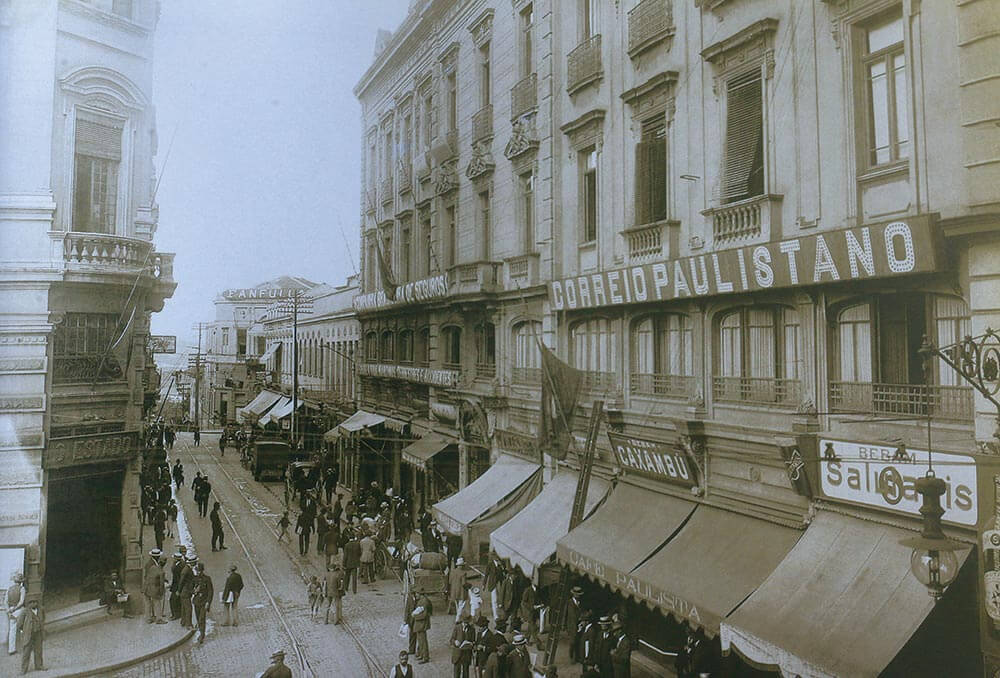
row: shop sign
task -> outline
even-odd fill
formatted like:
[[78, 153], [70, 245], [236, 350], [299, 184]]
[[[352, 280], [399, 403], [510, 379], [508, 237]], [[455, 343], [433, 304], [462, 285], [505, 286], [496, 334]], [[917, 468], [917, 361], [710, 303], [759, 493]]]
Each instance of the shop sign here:
[[355, 311], [360, 312], [374, 311], [387, 308], [430, 301], [445, 298], [448, 294], [449, 287], [447, 274], [443, 273], [432, 277], [399, 285], [396, 289], [395, 299], [391, 299], [381, 290], [356, 296], [353, 301], [353, 307]]
[[494, 428], [493, 439], [498, 449], [513, 453], [533, 459], [537, 459], [539, 455], [539, 446], [536, 438], [528, 434], [501, 428]]
[[134, 431], [83, 435], [51, 439], [43, 454], [43, 466], [47, 469], [51, 469], [83, 464], [130, 460], [139, 450], [139, 433]]
[[980, 577], [978, 590], [979, 594], [979, 625], [982, 650], [988, 664], [992, 662], [997, 667], [989, 675], [993, 675], [1000, 670], [1000, 468], [997, 461], [990, 459], [984, 467], [982, 477], [983, 486], [981, 488], [983, 524], [979, 526], [979, 543], [981, 547], [974, 556], [978, 558]]
[[370, 363], [358, 363], [358, 373], [363, 376], [367, 376], [383, 378], [391, 378], [415, 382], [440, 387], [452, 388], [458, 384], [459, 372], [451, 370], [441, 370], [426, 368], [405, 366], [392, 364]]
[[609, 430], [608, 434], [612, 451], [619, 465], [626, 470], [661, 481], [689, 488], [698, 486], [697, 467], [682, 448], [655, 441], [622, 435]]
[[296, 288], [275, 288], [269, 289], [244, 288], [240, 289], [227, 289], [223, 291], [222, 296], [227, 300], [269, 300], [288, 299], [304, 295], [304, 290]]
[[[863, 443], [826, 439], [819, 439], [820, 484], [823, 495], [830, 499], [839, 500], [920, 517], [921, 499], [915, 488], [915, 482], [926, 474], [929, 462], [927, 451], [874, 443]], [[976, 461], [973, 456], [939, 452], [934, 452], [932, 458], [934, 473], [946, 483], [946, 491], [941, 500], [944, 509], [943, 522], [974, 527], [978, 521], [977, 475]]]
[[803, 237], [618, 269], [552, 281], [549, 285], [549, 298], [554, 310], [569, 310], [764, 290], [935, 271], [937, 266], [936, 248], [932, 237], [930, 217], [924, 216], [882, 224], [825, 232]]
[[176, 354], [176, 335], [149, 335], [147, 342], [147, 346], [150, 353], [157, 354]]

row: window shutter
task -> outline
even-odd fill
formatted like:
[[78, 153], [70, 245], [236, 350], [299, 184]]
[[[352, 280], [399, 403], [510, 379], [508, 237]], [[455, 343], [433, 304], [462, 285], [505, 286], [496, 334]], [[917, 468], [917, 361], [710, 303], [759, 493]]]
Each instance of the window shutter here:
[[635, 148], [636, 169], [635, 180], [635, 225], [639, 226], [648, 223], [649, 206], [648, 191], [649, 172], [647, 146], [647, 142], [639, 142]]
[[762, 140], [763, 127], [761, 79], [759, 73], [754, 73], [747, 77], [740, 78], [730, 83], [727, 89], [726, 142], [722, 195], [723, 203], [743, 199], [752, 195], [751, 183], [754, 177], [755, 161], [762, 161], [756, 155]]
[[650, 200], [648, 217], [650, 222], [660, 221], [666, 219], [666, 141], [665, 137], [649, 143], [649, 196]]
[[110, 123], [98, 122], [84, 118], [78, 118], [76, 122], [75, 143], [77, 154], [117, 161], [121, 160], [122, 132], [123, 126], [119, 123]]

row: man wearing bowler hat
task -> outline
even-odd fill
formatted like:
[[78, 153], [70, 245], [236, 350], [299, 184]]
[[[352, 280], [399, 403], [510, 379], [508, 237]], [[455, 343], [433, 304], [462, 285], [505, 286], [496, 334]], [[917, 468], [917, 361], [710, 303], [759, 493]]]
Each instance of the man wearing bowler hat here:
[[284, 663], [285, 651], [279, 650], [271, 654], [271, 665], [266, 671], [261, 674], [260, 678], [292, 678], [292, 672]]

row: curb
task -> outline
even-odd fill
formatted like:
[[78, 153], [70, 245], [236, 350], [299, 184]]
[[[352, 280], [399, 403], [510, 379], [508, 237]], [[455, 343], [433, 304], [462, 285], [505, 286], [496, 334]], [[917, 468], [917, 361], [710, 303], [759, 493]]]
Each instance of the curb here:
[[53, 678], [81, 678], [87, 676], [92, 676], [110, 673], [144, 662], [173, 650], [188, 642], [194, 637], [195, 629], [190, 629], [180, 638], [165, 646], [139, 656], [135, 657], [113, 664], [105, 666], [87, 669], [78, 672], [58, 674]]

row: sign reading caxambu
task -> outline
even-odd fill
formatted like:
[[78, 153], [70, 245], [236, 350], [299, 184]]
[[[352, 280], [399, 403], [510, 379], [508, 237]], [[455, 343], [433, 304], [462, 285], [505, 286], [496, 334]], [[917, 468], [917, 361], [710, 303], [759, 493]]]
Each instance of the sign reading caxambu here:
[[554, 310], [569, 310], [743, 292], [935, 271], [937, 263], [929, 215], [882, 224], [832, 231], [796, 238], [600, 272], [553, 281], [549, 285], [549, 297]]
[[685, 487], [690, 488], [698, 485], [697, 468], [691, 461], [683, 450], [667, 444], [640, 438], [625, 436], [609, 430], [608, 434], [613, 453], [619, 465], [628, 471]]

